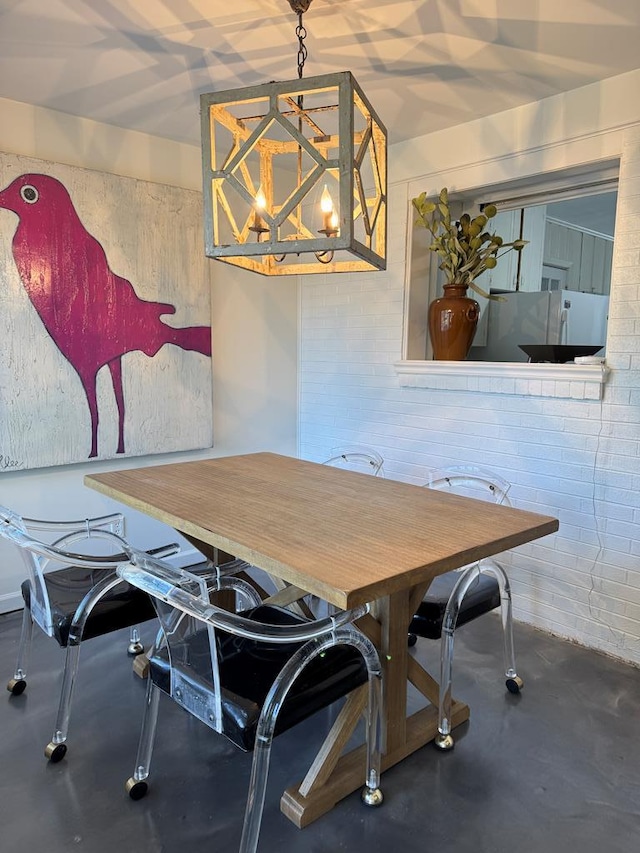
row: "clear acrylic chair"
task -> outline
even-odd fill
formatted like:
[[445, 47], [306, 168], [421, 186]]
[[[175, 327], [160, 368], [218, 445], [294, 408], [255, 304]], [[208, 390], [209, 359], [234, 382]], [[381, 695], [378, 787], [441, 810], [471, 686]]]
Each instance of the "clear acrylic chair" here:
[[368, 698], [365, 715], [367, 742], [367, 762], [362, 799], [368, 805], [378, 805], [383, 801], [379, 786], [380, 758], [380, 663], [374, 645], [350, 623], [368, 613], [367, 605], [318, 620], [307, 620], [279, 607], [264, 604], [250, 584], [231, 576], [217, 578], [217, 589], [234, 589], [242, 611], [237, 615], [208, 603], [213, 583], [205, 584], [200, 577], [135, 552], [131, 564], [118, 567], [118, 575], [154, 598], [165, 642], [156, 644], [151, 658], [144, 718], [134, 773], [125, 786], [132, 800], [146, 795], [160, 696], [166, 693], [186, 711], [245, 751], [253, 750], [254, 756], [239, 853], [255, 853], [264, 803], [272, 738], [354, 690], [367, 684]]
[[[441, 661], [438, 730], [434, 743], [441, 750], [453, 749], [454, 742], [451, 732], [451, 692], [454, 644], [454, 633], [457, 628], [499, 607], [501, 611], [506, 686], [510, 693], [518, 694], [524, 683], [516, 671], [512, 624], [512, 604], [509, 580], [502, 566], [493, 559], [483, 559], [477, 563], [437, 576], [432, 582], [409, 627], [409, 644], [413, 646], [418, 636], [441, 641]], [[497, 475], [472, 466], [457, 466], [432, 472], [426, 487], [509, 506], [507, 495], [510, 484]]]
[[347, 447], [333, 447], [328, 458], [323, 464], [378, 476], [384, 477], [384, 461], [382, 456], [376, 451], [371, 448], [362, 446], [351, 446]]
[[[155, 611], [149, 597], [121, 581], [116, 574], [117, 563], [129, 559], [123, 550], [124, 516], [119, 513], [84, 520], [64, 521], [47, 521], [23, 518], [5, 507], [0, 507], [0, 534], [15, 546], [26, 569], [27, 577], [21, 587], [24, 604], [22, 627], [15, 672], [6, 687], [13, 696], [20, 696], [26, 688], [28, 663], [34, 624], [66, 650], [66, 654], [58, 712], [52, 739], [45, 749], [45, 756], [52, 762], [60, 761], [67, 752], [67, 738], [73, 688], [76, 676], [81, 641], [124, 628], [130, 627], [128, 651], [132, 656], [144, 651], [138, 631], [139, 624], [155, 617]], [[173, 544], [154, 550], [164, 556], [177, 552], [180, 546]], [[88, 607], [88, 596], [97, 590], [105, 592], [95, 606]], [[38, 530], [53, 541], [44, 542], [32, 536]]]

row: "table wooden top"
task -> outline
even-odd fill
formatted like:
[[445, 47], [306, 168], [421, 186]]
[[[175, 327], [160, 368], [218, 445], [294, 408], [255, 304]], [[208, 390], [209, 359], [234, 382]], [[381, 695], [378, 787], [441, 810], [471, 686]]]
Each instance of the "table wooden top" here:
[[85, 476], [85, 485], [168, 524], [181, 532], [245, 560], [342, 608], [370, 601], [429, 580], [434, 576], [557, 531], [559, 522], [554, 518], [425, 488], [269, 453], [259, 453], [119, 471]]

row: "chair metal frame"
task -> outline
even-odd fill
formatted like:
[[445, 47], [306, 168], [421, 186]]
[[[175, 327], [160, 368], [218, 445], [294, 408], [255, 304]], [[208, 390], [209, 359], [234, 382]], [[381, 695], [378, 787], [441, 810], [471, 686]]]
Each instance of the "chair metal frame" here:
[[[139, 552], [131, 552], [131, 563], [117, 567], [118, 576], [145, 591], [158, 602], [158, 613], [162, 626], [161, 604], [168, 605], [179, 618], [185, 615], [199, 621], [208, 630], [213, 670], [213, 685], [218, 679], [215, 630], [221, 630], [236, 637], [271, 643], [303, 643], [284, 666], [269, 690], [259, 716], [250, 783], [239, 853], [256, 853], [265, 796], [272, 741], [279, 712], [294, 682], [312, 660], [337, 644], [353, 646], [363, 657], [368, 672], [368, 703], [365, 715], [367, 750], [367, 765], [362, 800], [366, 805], [379, 806], [383, 798], [380, 790], [381, 682], [382, 673], [378, 654], [371, 641], [351, 624], [368, 612], [369, 606], [365, 605], [324, 618], [293, 625], [268, 625], [222, 609], [210, 603], [209, 596], [214, 589], [233, 589], [244, 603], [253, 606], [261, 603], [260, 597], [250, 585], [230, 575], [215, 578], [204, 585], [200, 577]], [[127, 783], [127, 789], [132, 799], [138, 799], [146, 793], [161, 690], [149, 677], [143, 723], [134, 773]], [[205, 713], [195, 710], [192, 703], [181, 694], [176, 696], [172, 688], [171, 698], [215, 730], [224, 734], [222, 714], [210, 704]]]

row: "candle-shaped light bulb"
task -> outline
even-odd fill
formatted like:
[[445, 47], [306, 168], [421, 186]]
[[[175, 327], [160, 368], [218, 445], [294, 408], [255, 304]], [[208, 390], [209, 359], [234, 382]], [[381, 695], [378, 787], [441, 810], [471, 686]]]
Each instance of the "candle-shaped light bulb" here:
[[332, 214], [334, 214], [334, 205], [326, 184], [325, 184], [320, 203], [321, 209], [323, 216], [323, 229], [326, 233], [331, 230], [331, 224]]
[[253, 205], [254, 209], [252, 230], [259, 233], [267, 230], [261, 215], [266, 210], [266, 198], [261, 186], [260, 186], [255, 196]]
[[331, 214], [330, 223], [330, 227], [331, 231], [337, 233], [339, 229], [339, 219], [337, 211], [334, 209]]
[[266, 199], [262, 187], [259, 187], [255, 197], [255, 208], [258, 213], [262, 213], [266, 207]]

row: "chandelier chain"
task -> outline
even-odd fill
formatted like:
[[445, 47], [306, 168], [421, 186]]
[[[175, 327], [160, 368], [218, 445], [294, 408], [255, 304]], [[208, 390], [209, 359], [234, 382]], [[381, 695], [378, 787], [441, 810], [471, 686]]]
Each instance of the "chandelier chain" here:
[[303, 24], [302, 17], [302, 12], [298, 12], [298, 25], [295, 30], [299, 45], [297, 57], [298, 61], [298, 76], [300, 80], [303, 75], [303, 69], [308, 53], [304, 41], [307, 35], [307, 31]]

